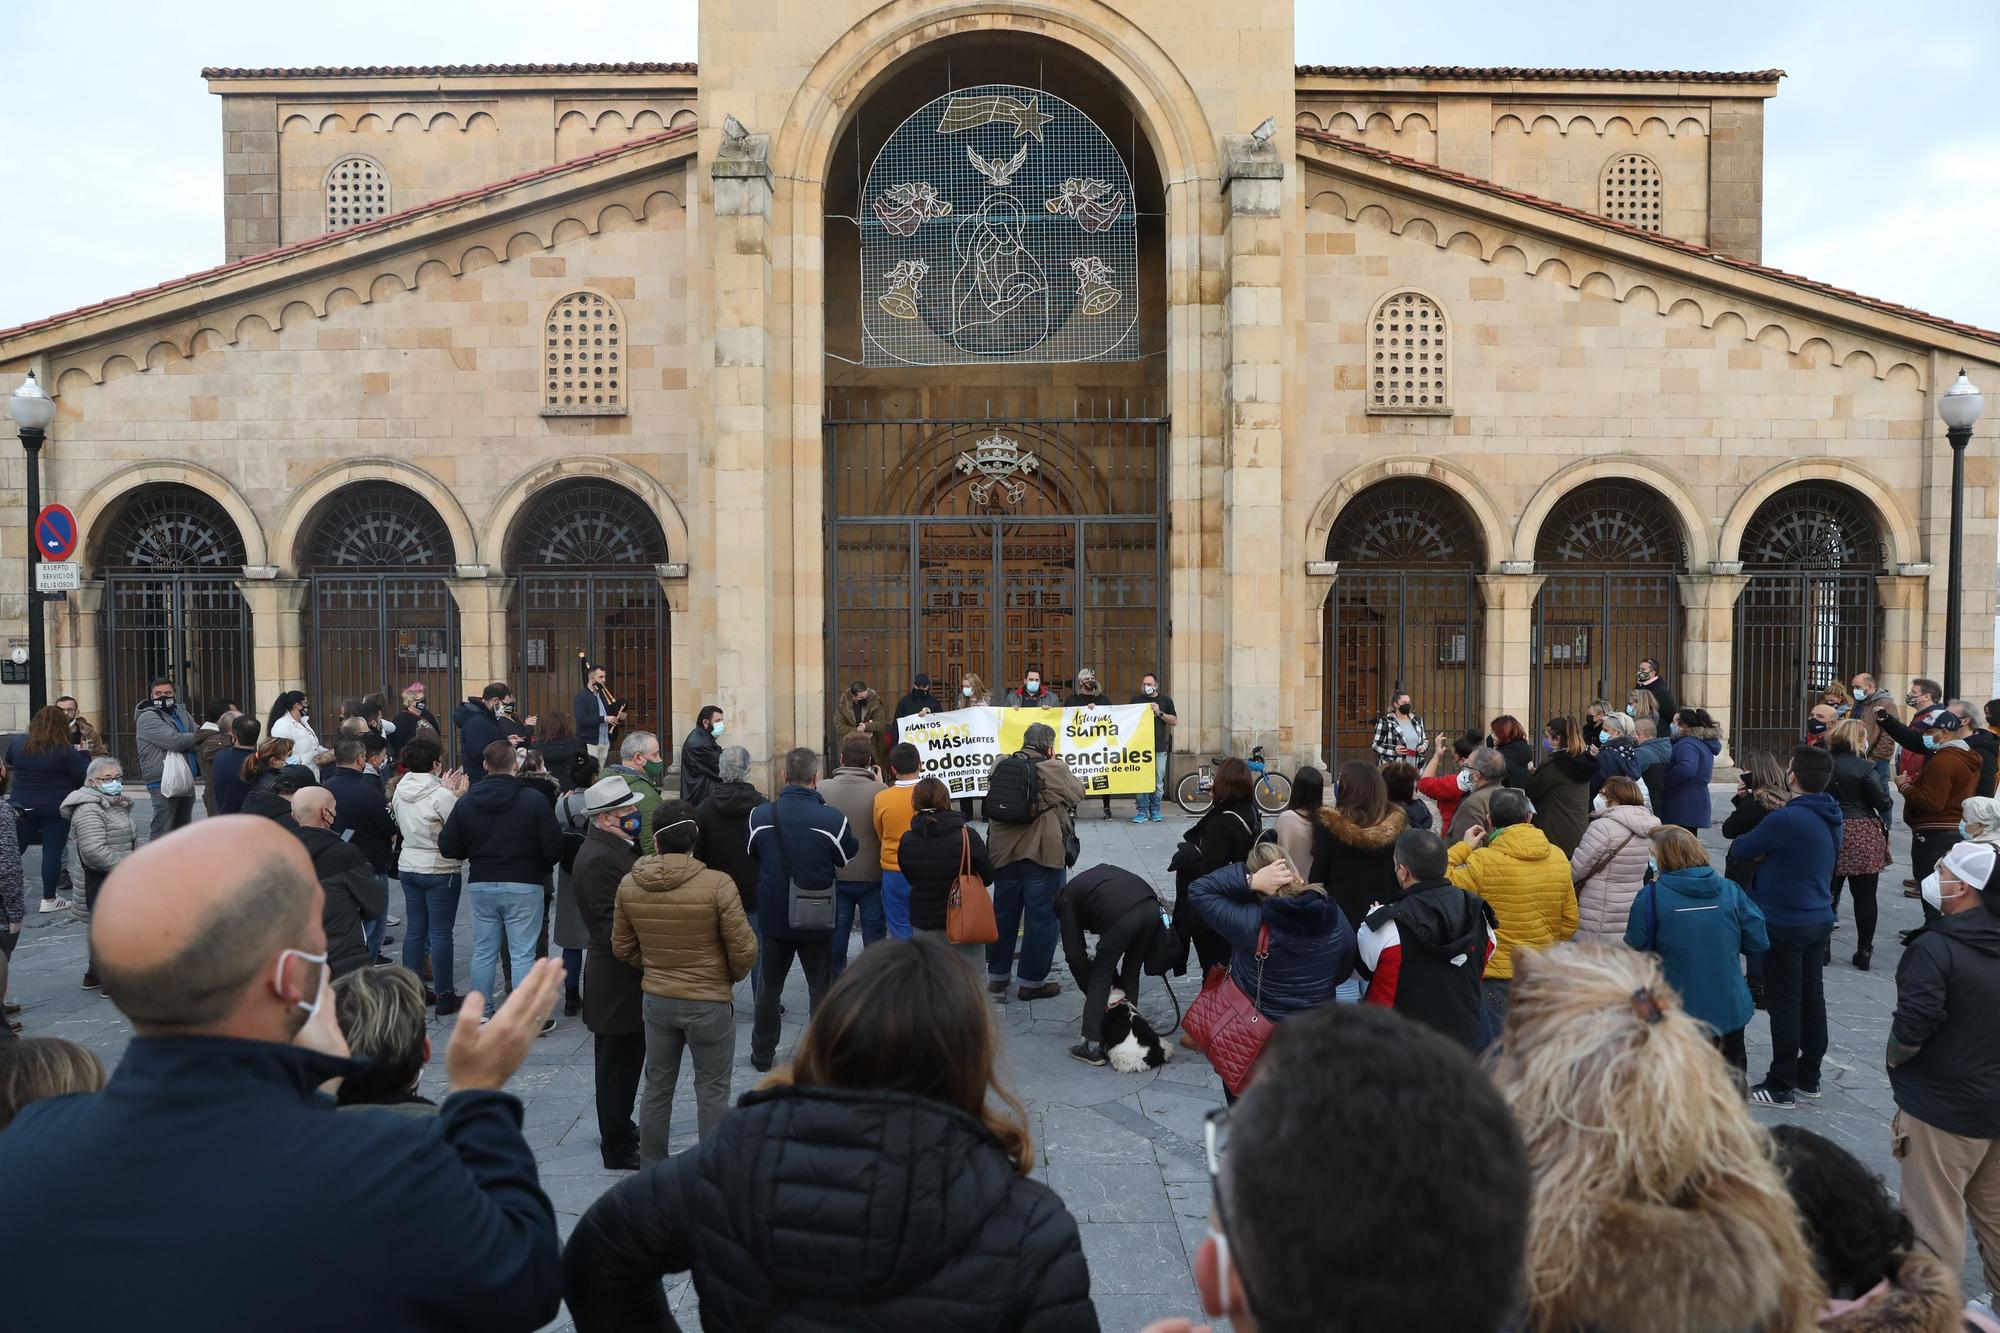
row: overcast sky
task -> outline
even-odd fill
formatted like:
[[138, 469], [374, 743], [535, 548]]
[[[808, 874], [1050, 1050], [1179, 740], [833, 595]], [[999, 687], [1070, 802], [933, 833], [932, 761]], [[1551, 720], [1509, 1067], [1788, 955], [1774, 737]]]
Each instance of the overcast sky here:
[[[2000, 320], [2000, 4], [1965, 2], [1766, 4], [1689, 0], [1668, 8], [1549, 2], [1529, 7], [1441, 0], [1417, 7], [1309, 1], [1299, 7], [1296, 56], [1301, 63], [1523, 65], [1785, 70], [1790, 74], [1767, 109], [1765, 261], [1788, 270], [1993, 329]], [[101, 4], [0, 5], [8, 79], [0, 106], [0, 139], [9, 167], [0, 227], [0, 328], [208, 267], [222, 260], [220, 109], [198, 78], [203, 65], [330, 65], [695, 59], [694, 0], [640, 3], [423, 0], [350, 0], [336, 7], [280, 5], [264, 0], [102, 0]], [[1137, 12], [1164, 0], [1125, 0]]]

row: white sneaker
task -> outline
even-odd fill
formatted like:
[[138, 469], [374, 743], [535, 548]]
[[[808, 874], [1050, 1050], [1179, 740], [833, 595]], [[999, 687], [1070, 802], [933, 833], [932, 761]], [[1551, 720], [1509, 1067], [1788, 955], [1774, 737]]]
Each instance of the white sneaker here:
[[389, 915], [386, 919], [386, 925], [389, 927], [400, 927], [403, 923], [401, 918], [394, 915]]
[[54, 898], [44, 898], [41, 902], [39, 911], [44, 914], [68, 910], [71, 905], [68, 900], [60, 897]]

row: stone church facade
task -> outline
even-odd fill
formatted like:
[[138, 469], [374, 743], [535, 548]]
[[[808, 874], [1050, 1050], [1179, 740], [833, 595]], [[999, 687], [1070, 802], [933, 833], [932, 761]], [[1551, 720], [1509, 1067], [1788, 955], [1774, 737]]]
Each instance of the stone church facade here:
[[[1283, 763], [1352, 758], [1393, 690], [1410, 689], [1435, 730], [1562, 714], [1625, 692], [1640, 657], [1662, 660], [1682, 699], [1717, 714], [1737, 751], [1790, 745], [1814, 686], [1866, 667], [1890, 680], [1941, 671], [1950, 467], [1935, 400], [1958, 372], [2000, 386], [2000, 335], [1762, 266], [1763, 111], [1780, 73], [1296, 67], [1290, 0], [1127, 1], [703, 0], [698, 64], [206, 70], [223, 112], [226, 234], [222, 266], [0, 333], [0, 375], [33, 371], [57, 399], [42, 488], [80, 516], [84, 588], [47, 607], [51, 682], [122, 736], [152, 674], [258, 709], [298, 687], [329, 717], [338, 699], [423, 681], [436, 701], [508, 679], [529, 712], [565, 708], [587, 653], [645, 725], [673, 739], [712, 701], [758, 760], [826, 740], [829, 700], [856, 677], [895, 697], [921, 669], [953, 689], [968, 672], [1002, 688], [1032, 664], [1057, 683], [1090, 666], [1118, 699], [1156, 670], [1180, 706], [1183, 761], [1262, 744]], [[1984, 429], [1968, 460], [1966, 679], [1991, 675], [1996, 476]], [[0, 622], [24, 634], [25, 524], [18, 454], [0, 496]], [[9, 686], [0, 707], [19, 726], [26, 690]]]

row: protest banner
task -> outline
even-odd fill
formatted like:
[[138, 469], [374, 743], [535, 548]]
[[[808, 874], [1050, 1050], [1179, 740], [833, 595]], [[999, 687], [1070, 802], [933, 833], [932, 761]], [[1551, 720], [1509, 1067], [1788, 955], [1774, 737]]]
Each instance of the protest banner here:
[[1027, 727], [1041, 721], [1056, 731], [1055, 756], [1067, 763], [1090, 797], [1150, 794], [1155, 788], [1154, 726], [1150, 706], [1143, 704], [1041, 709], [973, 707], [899, 720], [899, 739], [916, 747], [923, 761], [923, 773], [944, 781], [955, 799], [983, 797], [989, 773], [1000, 758], [1020, 750]]

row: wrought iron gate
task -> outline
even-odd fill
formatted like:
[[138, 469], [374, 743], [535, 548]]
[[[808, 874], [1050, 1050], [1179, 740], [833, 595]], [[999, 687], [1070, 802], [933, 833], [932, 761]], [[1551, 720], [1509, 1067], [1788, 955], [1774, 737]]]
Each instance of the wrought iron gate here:
[[[433, 707], [443, 722], [459, 696], [458, 609], [444, 581], [435, 575], [321, 574], [312, 576], [308, 652], [313, 667], [309, 689], [316, 718], [335, 719], [339, 701], [384, 692], [393, 710], [399, 691], [412, 682], [422, 682], [429, 700], [447, 702], [444, 708]], [[440, 739], [449, 748], [454, 738], [448, 734]]]
[[1799, 573], [1760, 573], [1749, 579], [1738, 598], [1735, 617], [1736, 694], [1732, 749], [1740, 765], [1752, 754], [1768, 750], [1784, 756], [1803, 739], [1810, 706], [1826, 683], [1872, 668], [1880, 633], [1873, 574]]
[[1341, 571], [1325, 608], [1324, 641], [1329, 647], [1322, 745], [1334, 767], [1350, 759], [1373, 760], [1374, 726], [1396, 691], [1408, 691], [1432, 734], [1454, 734], [1480, 725], [1478, 690], [1481, 669], [1480, 598], [1471, 572], [1349, 572]]
[[103, 618], [106, 678], [104, 733], [107, 745], [133, 775], [138, 772], [133, 718], [140, 702], [149, 697], [151, 680], [166, 675], [176, 680], [179, 698], [192, 717], [202, 718], [212, 702], [227, 698], [246, 711], [255, 711], [252, 637], [249, 610], [233, 578], [206, 576], [140, 577], [115, 574], [106, 578]]
[[523, 716], [570, 710], [582, 682], [578, 652], [607, 669], [607, 688], [627, 709], [626, 734], [642, 730], [660, 734], [664, 748], [672, 750], [668, 608], [657, 575], [559, 572], [520, 575], [515, 599], [519, 622], [512, 683]]
[[971, 672], [1002, 692], [1027, 666], [1038, 666], [1057, 689], [1065, 688], [1079, 667], [1092, 667], [1114, 699], [1136, 694], [1141, 674], [1162, 669], [1169, 626], [1165, 612], [1167, 513], [1165, 495], [1169, 418], [1141, 407], [1103, 404], [1060, 418], [984, 404], [937, 418], [889, 417], [858, 403], [830, 407], [827, 414], [828, 697], [859, 677], [894, 698], [920, 669], [955, 696], [960, 677]]
[[1548, 574], [1535, 601], [1532, 645], [1532, 721], [1524, 720], [1531, 732], [1555, 715], [1583, 718], [1590, 703], [1601, 699], [1620, 709], [1634, 684], [1638, 661], [1649, 658], [1657, 661], [1666, 680], [1677, 680], [1676, 663], [1681, 621], [1675, 576], [1669, 574], [1590, 572]]

